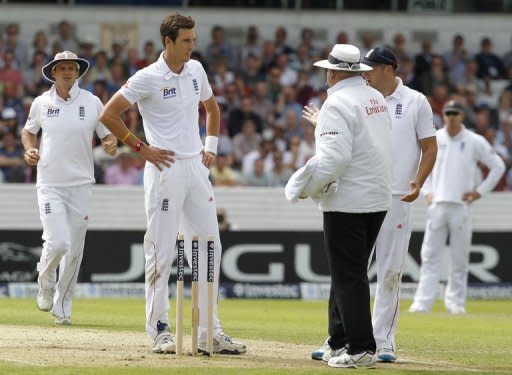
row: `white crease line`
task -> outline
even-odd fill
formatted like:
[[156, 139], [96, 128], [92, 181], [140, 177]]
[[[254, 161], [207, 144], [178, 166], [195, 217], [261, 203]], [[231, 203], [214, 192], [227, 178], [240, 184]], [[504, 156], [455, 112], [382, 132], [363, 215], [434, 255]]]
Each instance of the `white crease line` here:
[[[448, 371], [460, 371], [475, 372], [477, 373], [490, 371], [492, 370], [481, 369], [469, 368], [457, 366], [457, 364], [453, 364], [441, 361], [439, 362], [430, 362], [415, 360], [408, 358], [401, 360], [399, 360], [395, 363], [400, 364], [405, 364], [409, 363], [426, 366], [430, 366], [434, 367], [439, 366], [443, 367], [443, 370]], [[511, 373], [506, 370], [501, 370], [493, 369], [492, 371], [495, 373]]]
[[42, 367], [46, 367], [43, 365], [27, 361], [15, 359], [8, 359], [0, 357], [0, 361], [11, 362], [15, 363], [19, 363], [33, 366]]

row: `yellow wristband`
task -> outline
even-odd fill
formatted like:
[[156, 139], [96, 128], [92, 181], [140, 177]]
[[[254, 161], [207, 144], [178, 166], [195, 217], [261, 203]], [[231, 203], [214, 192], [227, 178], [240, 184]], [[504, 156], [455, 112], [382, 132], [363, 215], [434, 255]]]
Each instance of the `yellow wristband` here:
[[122, 138], [122, 142], [125, 142], [132, 133], [131, 131], [128, 131], [126, 135]]

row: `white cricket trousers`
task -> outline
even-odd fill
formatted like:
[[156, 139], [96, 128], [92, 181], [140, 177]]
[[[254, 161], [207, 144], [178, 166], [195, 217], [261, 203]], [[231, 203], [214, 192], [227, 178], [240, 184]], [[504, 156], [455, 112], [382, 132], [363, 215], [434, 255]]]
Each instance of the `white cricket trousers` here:
[[448, 274], [448, 280], [444, 300], [446, 307], [464, 307], [467, 293], [467, 281], [469, 261], [469, 251], [471, 242], [472, 228], [469, 204], [438, 202], [428, 207], [425, 234], [421, 251], [421, 258], [420, 279], [414, 299], [414, 303], [419, 306], [430, 309], [438, 295], [440, 275], [442, 268], [442, 261], [448, 234], [450, 238], [450, 260]]
[[157, 336], [157, 321], [169, 324], [169, 297], [168, 286], [172, 263], [176, 256], [176, 242], [178, 229], [185, 235], [185, 252], [187, 259], [191, 260], [191, 236], [195, 233], [199, 238], [199, 329], [200, 339], [206, 337], [207, 317], [207, 289], [206, 285], [207, 263], [207, 235], [213, 235], [215, 240], [214, 263], [214, 322], [215, 334], [221, 331], [217, 310], [217, 301], [220, 265], [221, 247], [216, 212], [216, 207], [212, 185], [208, 179], [209, 169], [203, 165], [201, 154], [192, 158], [176, 160], [170, 167], [160, 171], [151, 163], [146, 163], [144, 177], [145, 204], [147, 220], [147, 229], [144, 239], [145, 263], [146, 323], [146, 330], [151, 339]]
[[395, 333], [397, 325], [399, 310], [401, 277], [405, 269], [405, 262], [412, 230], [411, 219], [411, 203], [401, 201], [399, 195], [393, 195], [391, 208], [387, 213], [378, 235], [375, 246], [377, 271], [377, 286], [373, 309], [373, 329], [377, 350], [384, 349], [395, 350]]
[[[85, 238], [88, 224], [89, 204], [92, 192], [91, 184], [69, 187], [53, 187], [43, 186], [37, 188], [37, 193], [40, 217], [43, 227], [42, 239], [44, 240], [41, 257], [37, 267], [39, 273], [38, 280], [39, 287], [45, 289], [55, 289], [54, 301], [52, 311], [55, 316], [70, 318], [73, 293], [76, 283], [83, 254]], [[56, 272], [59, 266], [59, 278], [56, 284]]]

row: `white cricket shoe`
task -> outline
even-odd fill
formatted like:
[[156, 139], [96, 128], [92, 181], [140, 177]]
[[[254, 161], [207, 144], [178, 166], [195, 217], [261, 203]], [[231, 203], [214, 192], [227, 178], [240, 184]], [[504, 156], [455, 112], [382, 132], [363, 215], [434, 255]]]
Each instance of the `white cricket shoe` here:
[[328, 337], [323, 344], [323, 345], [311, 353], [311, 358], [314, 360], [322, 360], [324, 353], [330, 350], [330, 345], [329, 347], [328, 341], [330, 337]]
[[70, 318], [62, 317], [55, 316], [55, 324], [59, 326], [68, 326], [72, 325], [71, 319]]
[[328, 362], [328, 366], [338, 368], [358, 368], [362, 367], [369, 368], [374, 368], [376, 363], [376, 357], [374, 353], [367, 351], [360, 353], [351, 355], [346, 352], [341, 355], [342, 356], [332, 357]]
[[377, 352], [377, 361], [386, 363], [395, 362], [397, 357], [396, 356], [395, 352], [391, 349], [383, 348], [384, 349], [379, 349]]
[[342, 355], [347, 351], [346, 347], [344, 347], [334, 350], [329, 347], [329, 349], [323, 354], [322, 359], [323, 361], [328, 362], [329, 362], [330, 359], [334, 357], [338, 357]]
[[[227, 335], [222, 332], [216, 335], [213, 339], [213, 352], [217, 354], [227, 354], [236, 355], [245, 353], [247, 350], [246, 345], [242, 343], [234, 341]], [[208, 354], [207, 348], [206, 341], [200, 341], [198, 345], [198, 351], [201, 353]]]
[[465, 306], [454, 305], [445, 306], [449, 313], [456, 315], [459, 315], [467, 313], [464, 307]]
[[163, 354], [171, 353], [173, 355], [176, 351], [176, 346], [172, 337], [170, 334], [168, 324], [157, 321], [157, 331], [158, 333], [154, 341], [153, 349], [152, 349], [154, 353]]
[[47, 312], [51, 310], [53, 306], [53, 294], [55, 294], [51, 291], [53, 290], [40, 288], [38, 292], [36, 300], [37, 306], [39, 310]]
[[417, 303], [414, 303], [409, 307], [408, 312], [411, 313], [428, 313], [429, 311], [429, 309]]

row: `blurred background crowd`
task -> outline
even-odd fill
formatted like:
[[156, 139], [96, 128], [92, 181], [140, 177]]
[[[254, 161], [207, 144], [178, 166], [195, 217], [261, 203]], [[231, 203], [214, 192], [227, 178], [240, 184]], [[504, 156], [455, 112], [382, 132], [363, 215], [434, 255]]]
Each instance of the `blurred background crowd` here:
[[[221, 110], [221, 134], [216, 165], [211, 168], [212, 183], [218, 186], [283, 186], [294, 171], [303, 165], [315, 153], [314, 128], [301, 118], [302, 107], [310, 102], [320, 107], [326, 97], [325, 72], [312, 67], [313, 62], [325, 58], [334, 43], [349, 43], [359, 46], [362, 56], [376, 45], [375, 36], [370, 33], [363, 35], [360, 40], [349, 40], [346, 32], [340, 30], [335, 40], [326, 41], [324, 45], [316, 44], [313, 29], [303, 28], [300, 32], [299, 43], [291, 46], [286, 28], [276, 27], [273, 39], [262, 40], [257, 26], [248, 26], [243, 44], [231, 43], [222, 25], [212, 27], [206, 48], [194, 52], [193, 58], [203, 62]], [[42, 77], [41, 68], [57, 53], [64, 50], [74, 51], [91, 63], [89, 71], [80, 83], [81, 87], [92, 92], [105, 103], [136, 71], [154, 62], [162, 49], [160, 44], [148, 39], [140, 51], [135, 48], [128, 48], [125, 40], [114, 40], [108, 50], [99, 49], [93, 40], [79, 40], [74, 33], [74, 25], [64, 19], [58, 25], [55, 35], [42, 30], [35, 33], [31, 40], [20, 40], [20, 24], [14, 23], [7, 25], [0, 39], [0, 182], [34, 182], [36, 170], [24, 164], [20, 135], [34, 98], [50, 88], [51, 84]], [[512, 151], [512, 51], [494, 51], [492, 37], [481, 38], [479, 51], [466, 50], [464, 34], [454, 34], [451, 50], [437, 51], [429, 40], [423, 40], [419, 54], [411, 54], [404, 35], [397, 32], [388, 44], [399, 59], [398, 74], [406, 85], [425, 93], [433, 109], [435, 126], [442, 127], [442, 107], [450, 99], [457, 99], [465, 105], [465, 125], [487, 139], [506, 163], [507, 171], [495, 190], [499, 191], [512, 190], [512, 174], [510, 159]], [[121, 147], [115, 159], [106, 155], [100, 146], [94, 146], [96, 183], [115, 185], [134, 185], [142, 183], [143, 162], [126, 147]], [[133, 106], [123, 117], [130, 130], [143, 138], [142, 121], [137, 107]], [[198, 124], [202, 136], [206, 136], [203, 113]], [[482, 167], [482, 176], [488, 172]]]

